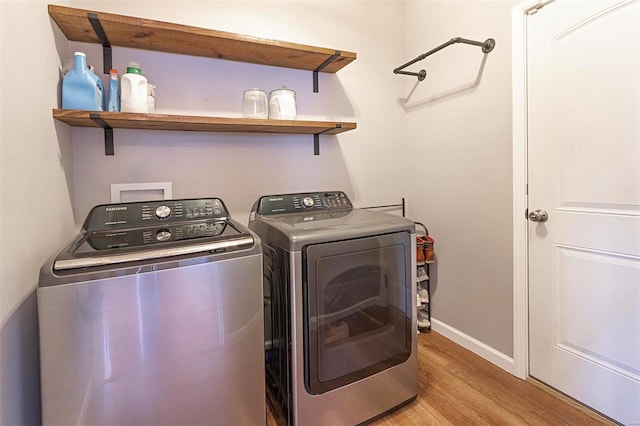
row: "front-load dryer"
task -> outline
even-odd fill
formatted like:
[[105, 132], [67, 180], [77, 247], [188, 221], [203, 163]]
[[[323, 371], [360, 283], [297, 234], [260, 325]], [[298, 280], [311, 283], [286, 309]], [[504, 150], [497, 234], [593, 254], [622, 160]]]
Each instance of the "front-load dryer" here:
[[100, 205], [91, 210], [78, 236], [43, 266], [37, 291], [40, 337], [41, 383], [43, 425], [265, 425], [262, 259], [259, 237], [231, 218], [221, 199], [208, 198]]
[[279, 424], [311, 425], [357, 424], [370, 420], [417, 397], [417, 378], [415, 282], [415, 224], [405, 218], [389, 214], [354, 208], [344, 192], [333, 191], [264, 196], [254, 203], [248, 226], [260, 236], [263, 246], [264, 266], [266, 383], [269, 403]]

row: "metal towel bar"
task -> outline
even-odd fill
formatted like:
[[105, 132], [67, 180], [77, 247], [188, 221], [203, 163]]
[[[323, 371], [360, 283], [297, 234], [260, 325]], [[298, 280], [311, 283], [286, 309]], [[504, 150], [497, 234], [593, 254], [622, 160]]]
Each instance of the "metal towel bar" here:
[[392, 70], [396, 74], [400, 74], [414, 76], [416, 76], [420, 82], [426, 78], [426, 71], [423, 69], [416, 73], [415, 72], [401, 71], [405, 68], [415, 63], [424, 59], [432, 54], [437, 52], [452, 44], [459, 43], [481, 46], [484, 53], [489, 53], [495, 48], [495, 39], [490, 38], [483, 42], [482, 42], [456, 37], [427, 52], [404, 64]]

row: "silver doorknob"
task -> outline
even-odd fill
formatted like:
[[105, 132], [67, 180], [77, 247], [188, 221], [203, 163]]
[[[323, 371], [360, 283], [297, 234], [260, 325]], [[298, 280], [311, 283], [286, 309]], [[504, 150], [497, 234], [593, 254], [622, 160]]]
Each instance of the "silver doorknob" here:
[[530, 212], [528, 216], [531, 221], [536, 222], [546, 222], [548, 219], [548, 214], [545, 210], [539, 209], [536, 210], [532, 212]]

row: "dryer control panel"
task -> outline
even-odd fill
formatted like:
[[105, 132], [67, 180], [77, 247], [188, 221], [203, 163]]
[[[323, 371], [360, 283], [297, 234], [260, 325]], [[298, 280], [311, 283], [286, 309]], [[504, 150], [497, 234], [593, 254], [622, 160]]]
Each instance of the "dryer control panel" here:
[[296, 213], [311, 211], [353, 210], [353, 205], [344, 192], [340, 191], [330, 191], [326, 192], [303, 193], [265, 196], [260, 198], [255, 209], [256, 213], [263, 216], [279, 214]]

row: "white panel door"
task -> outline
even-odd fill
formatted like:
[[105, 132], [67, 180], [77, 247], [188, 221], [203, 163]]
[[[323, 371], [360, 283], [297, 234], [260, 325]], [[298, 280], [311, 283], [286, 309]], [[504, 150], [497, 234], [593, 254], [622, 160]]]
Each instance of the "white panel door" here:
[[547, 222], [529, 222], [530, 375], [550, 385], [624, 424], [640, 424], [640, 1], [559, 1], [546, 6], [527, 20], [528, 56], [528, 125], [529, 214], [538, 209], [548, 212]]

